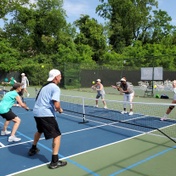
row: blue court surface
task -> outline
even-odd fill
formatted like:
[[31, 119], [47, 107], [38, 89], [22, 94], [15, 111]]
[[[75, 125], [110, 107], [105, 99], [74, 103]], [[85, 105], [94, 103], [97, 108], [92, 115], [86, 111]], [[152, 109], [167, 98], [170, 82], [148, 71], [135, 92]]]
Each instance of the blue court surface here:
[[[59, 158], [67, 159], [72, 156], [75, 156], [81, 153], [105, 146], [114, 143], [130, 139], [151, 131], [156, 127], [161, 128], [165, 126], [171, 125], [176, 122], [172, 121], [161, 122], [159, 118], [153, 117], [145, 117], [139, 114], [135, 114], [132, 116], [127, 115], [123, 115], [116, 111], [112, 111], [107, 109], [99, 109], [92, 107], [86, 107], [86, 111], [88, 115], [86, 117], [86, 121], [83, 121], [82, 114], [72, 113], [66, 110], [61, 114], [57, 114], [57, 120], [62, 133], [61, 147], [59, 153]], [[22, 108], [18, 107], [13, 107], [13, 111], [21, 118], [21, 123], [16, 136], [17, 136], [23, 139], [19, 142], [15, 142], [9, 143], [7, 140], [8, 136], [0, 136], [0, 176], [9, 175], [16, 175], [22, 171], [29, 170], [38, 166], [46, 165], [51, 161], [51, 157], [52, 149], [51, 151], [52, 140], [45, 140], [43, 135], [38, 144], [40, 151], [37, 155], [33, 156], [28, 156], [28, 151], [32, 144], [34, 134], [36, 131], [35, 123], [32, 111], [26, 111]], [[34, 99], [25, 99], [26, 102], [30, 108], [33, 108], [34, 103]], [[0, 130], [3, 127], [4, 119], [0, 117]], [[13, 125], [12, 121], [8, 130], [10, 130]], [[67, 106], [63, 104], [63, 110]], [[87, 170], [83, 167], [80, 168], [85, 171]], [[94, 175], [87, 171], [89, 175]], [[113, 119], [108, 120], [109, 116]], [[149, 124], [151, 128], [147, 128]], [[99, 116], [104, 117], [99, 119]], [[88, 122], [89, 123], [83, 123], [81, 122]]]

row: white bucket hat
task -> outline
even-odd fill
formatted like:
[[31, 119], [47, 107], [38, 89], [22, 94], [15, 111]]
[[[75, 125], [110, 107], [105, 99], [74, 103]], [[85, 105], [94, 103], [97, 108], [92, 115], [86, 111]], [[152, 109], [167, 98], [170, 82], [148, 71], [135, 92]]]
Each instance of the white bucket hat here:
[[101, 79], [98, 79], [95, 81], [100, 82], [101, 82]]
[[126, 82], [126, 79], [122, 78], [121, 79], [120, 81]]
[[61, 72], [60, 71], [56, 69], [51, 69], [53, 70], [50, 70], [48, 79], [47, 80], [47, 81], [51, 81], [57, 76], [61, 74]]

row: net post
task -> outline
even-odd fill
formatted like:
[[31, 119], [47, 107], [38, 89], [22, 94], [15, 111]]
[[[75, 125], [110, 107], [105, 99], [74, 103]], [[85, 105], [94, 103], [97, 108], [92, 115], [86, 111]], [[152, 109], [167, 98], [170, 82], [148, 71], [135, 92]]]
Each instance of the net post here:
[[88, 123], [87, 119], [86, 121], [85, 112], [85, 101], [83, 96], [82, 100], [83, 114], [83, 121], [81, 122], [78, 123]]

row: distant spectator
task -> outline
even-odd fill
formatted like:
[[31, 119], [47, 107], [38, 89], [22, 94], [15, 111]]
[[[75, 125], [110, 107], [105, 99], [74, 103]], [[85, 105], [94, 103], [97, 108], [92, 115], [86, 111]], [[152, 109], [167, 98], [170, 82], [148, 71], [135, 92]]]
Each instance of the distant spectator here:
[[25, 73], [22, 73], [21, 76], [21, 83], [23, 84], [22, 89], [22, 96], [23, 96], [25, 92], [27, 95], [28, 98], [30, 94], [28, 93], [27, 88], [29, 85], [29, 81], [27, 77], [26, 75], [25, 77]]
[[15, 77], [11, 77], [10, 80], [9, 84], [12, 86], [16, 83], [18, 82], [13, 78]]

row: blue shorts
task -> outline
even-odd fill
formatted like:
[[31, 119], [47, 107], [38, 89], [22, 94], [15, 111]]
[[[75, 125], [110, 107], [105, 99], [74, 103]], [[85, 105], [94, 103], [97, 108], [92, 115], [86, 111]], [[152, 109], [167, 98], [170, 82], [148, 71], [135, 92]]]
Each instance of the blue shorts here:
[[56, 138], [56, 137], [61, 135], [61, 133], [59, 127], [55, 118], [56, 117], [34, 117], [36, 122], [37, 129], [39, 133], [44, 133], [45, 139], [47, 139]]

